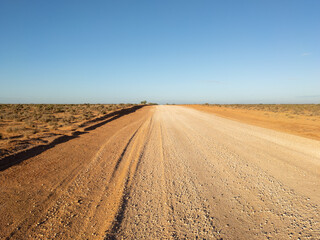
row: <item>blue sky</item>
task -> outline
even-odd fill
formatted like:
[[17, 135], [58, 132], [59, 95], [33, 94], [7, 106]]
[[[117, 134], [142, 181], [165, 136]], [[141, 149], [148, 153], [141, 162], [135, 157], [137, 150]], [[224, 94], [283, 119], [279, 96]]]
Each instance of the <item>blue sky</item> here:
[[0, 5], [0, 103], [110, 103], [147, 101], [164, 103], [320, 103], [320, 0], [295, 0], [191, 1], [187, 0], [153, 1], [82, 1], [78, 0], [62, 1], [21, 1], [1, 0]]

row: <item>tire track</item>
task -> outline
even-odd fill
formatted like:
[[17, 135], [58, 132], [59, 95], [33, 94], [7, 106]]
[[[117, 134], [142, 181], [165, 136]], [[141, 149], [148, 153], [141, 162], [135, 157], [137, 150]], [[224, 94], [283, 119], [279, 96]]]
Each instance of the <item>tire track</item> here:
[[[90, 217], [89, 213], [97, 201], [97, 197], [102, 194], [101, 190], [102, 186], [108, 182], [108, 178], [100, 178], [100, 184], [95, 186], [92, 183], [97, 176], [102, 176], [104, 170], [108, 162], [104, 161], [105, 157], [106, 147], [111, 143], [112, 143], [122, 135], [127, 135], [127, 129], [137, 124], [137, 121], [126, 126], [114, 134], [102, 145], [92, 160], [88, 161], [86, 167], [82, 166], [79, 166], [79, 170], [74, 174], [67, 177], [55, 190], [56, 196], [53, 198], [48, 198], [46, 202], [48, 203], [46, 210], [42, 209], [38, 212], [46, 213], [45, 216], [39, 216], [36, 222], [30, 226], [26, 232], [27, 235], [34, 239], [40, 238], [51, 238], [47, 234], [47, 230], [53, 227], [57, 229], [55, 231], [57, 234], [53, 237], [57, 237], [69, 234], [71, 229], [68, 228], [72, 218], [79, 216], [82, 211], [90, 211], [85, 214], [86, 218], [82, 219], [81, 226], [78, 227], [77, 234], [83, 234], [82, 229], [88, 224]], [[91, 206], [87, 208], [83, 208], [85, 200], [91, 204]], [[89, 193], [94, 191], [94, 195]], [[26, 226], [25, 222], [21, 226]], [[72, 233], [69, 237], [73, 237]], [[43, 207], [44, 203], [41, 204]]]
[[[122, 214], [120, 231], [115, 232], [114, 239], [259, 239], [316, 239], [319, 234], [319, 226], [318, 205], [312, 202], [309, 197], [298, 194], [280, 181], [274, 173], [272, 164], [276, 164], [286, 156], [282, 150], [291, 151], [283, 146], [290, 145], [291, 136], [282, 136], [278, 144], [272, 133], [258, 128], [246, 133], [246, 127], [235, 122], [215, 118], [198, 112], [175, 106], [158, 106], [155, 111], [150, 140], [143, 155], [140, 168], [132, 188], [126, 197], [126, 209]], [[303, 143], [297, 147], [306, 152], [304, 157], [293, 149], [289, 155], [308, 164], [310, 153], [317, 161], [317, 153], [307, 144], [305, 150]], [[314, 176], [311, 171], [310, 176], [306, 175], [307, 179], [312, 180]], [[288, 174], [281, 165], [283, 174]], [[258, 137], [265, 133], [266, 137]], [[265, 168], [260, 167], [262, 162]]]
[[139, 163], [143, 154], [147, 137], [150, 130], [151, 118], [145, 122], [141, 128], [132, 139], [123, 155], [118, 167], [113, 175], [112, 181], [110, 183], [111, 189], [108, 190], [114, 199], [113, 203], [114, 209], [117, 209], [116, 214], [109, 218], [113, 220], [108, 222], [107, 223], [107, 229], [105, 239], [116, 239], [116, 235], [121, 225], [127, 205], [129, 195], [131, 188], [132, 183]]
[[[16, 224], [14, 230], [8, 235], [7, 239], [38, 239], [67, 238], [72, 239], [81, 237], [86, 239], [86, 236], [99, 236], [103, 237], [107, 226], [101, 226], [97, 218], [102, 217], [104, 219], [107, 211], [111, 210], [105, 207], [107, 199], [104, 197], [108, 189], [107, 185], [113, 181], [110, 169], [115, 169], [123, 157], [121, 152], [125, 152], [138, 131], [148, 118], [148, 114], [137, 120], [130, 122], [105, 141], [91, 160], [87, 161], [80, 165], [75, 169], [59, 181], [57, 185], [51, 189], [51, 193], [42, 202], [37, 202], [37, 206], [29, 212], [25, 213]], [[119, 148], [122, 144], [123, 146], [119, 156], [119, 151], [114, 151], [115, 147]], [[131, 129], [135, 129], [131, 137], [127, 134]], [[93, 229], [90, 221], [94, 219], [96, 224]], [[112, 160], [118, 155], [117, 161]], [[122, 140], [128, 138], [127, 142]], [[100, 213], [103, 209], [103, 214]]]

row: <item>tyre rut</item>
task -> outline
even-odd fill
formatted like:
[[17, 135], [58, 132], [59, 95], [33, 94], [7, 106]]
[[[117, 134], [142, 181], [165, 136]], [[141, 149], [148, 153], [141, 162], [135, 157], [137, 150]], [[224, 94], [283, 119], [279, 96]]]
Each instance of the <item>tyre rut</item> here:
[[[107, 207], [109, 201], [114, 201], [112, 194], [108, 193], [115, 180], [112, 178], [110, 169], [115, 169], [118, 161], [124, 161], [122, 154], [128, 146], [134, 142], [133, 138], [137, 137], [141, 133], [137, 133], [151, 115], [140, 113], [133, 122], [131, 121], [117, 131], [102, 144], [94, 156], [88, 161], [84, 161], [60, 180], [51, 190], [45, 199], [37, 202], [37, 204], [30, 212], [26, 212], [19, 220], [15, 220], [15, 225], [11, 225], [14, 230], [6, 238], [17, 239], [38, 239], [81, 238], [103, 237], [108, 226], [108, 216], [116, 215], [117, 209]], [[130, 169], [134, 169], [135, 165], [130, 164]], [[127, 133], [134, 130], [131, 136]], [[15, 171], [15, 167], [7, 171]], [[138, 110], [147, 112], [150, 110]], [[115, 219], [109, 219], [110, 223]], [[117, 122], [112, 123], [116, 126]], [[100, 133], [94, 130], [98, 135]], [[122, 151], [116, 150], [122, 148]], [[27, 162], [22, 165], [28, 165]], [[122, 118], [120, 121], [125, 122]]]

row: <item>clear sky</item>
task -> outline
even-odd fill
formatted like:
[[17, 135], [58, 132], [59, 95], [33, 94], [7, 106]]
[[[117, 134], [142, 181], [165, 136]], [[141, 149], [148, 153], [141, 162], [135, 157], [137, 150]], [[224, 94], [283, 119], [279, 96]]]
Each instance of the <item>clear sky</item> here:
[[238, 0], [230, 1], [226, 0], [208, 1], [197, 0], [125, 1], [120, 0], [106, 1], [56, 0], [52, 1], [0, 0], [0, 103], [110, 103], [147, 101], [164, 103], [320, 103], [320, 0]]

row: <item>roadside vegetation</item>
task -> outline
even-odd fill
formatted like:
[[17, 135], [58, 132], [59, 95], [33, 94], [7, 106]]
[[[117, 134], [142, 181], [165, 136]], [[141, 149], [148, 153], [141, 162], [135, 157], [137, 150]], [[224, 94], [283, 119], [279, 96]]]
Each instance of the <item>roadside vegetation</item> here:
[[30, 145], [48, 141], [48, 138], [60, 135], [65, 135], [75, 130], [83, 124], [96, 118], [98, 118], [115, 111], [134, 106], [134, 104], [0, 104], [0, 157], [10, 152], [26, 148]]

